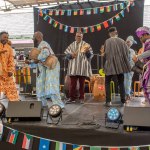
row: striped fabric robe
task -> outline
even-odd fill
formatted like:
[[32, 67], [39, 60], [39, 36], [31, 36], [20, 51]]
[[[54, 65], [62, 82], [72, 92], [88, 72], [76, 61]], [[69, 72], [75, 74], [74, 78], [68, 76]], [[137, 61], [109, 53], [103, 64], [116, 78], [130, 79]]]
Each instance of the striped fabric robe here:
[[104, 68], [104, 71], [106, 75], [113, 75], [125, 73], [130, 72], [131, 70], [130, 64], [128, 58], [129, 58], [128, 54], [129, 56], [129, 49], [124, 40], [121, 39], [117, 37], [112, 37], [108, 39], [107, 39], [104, 46], [105, 52], [106, 60]]
[[[89, 52], [85, 53], [81, 53], [81, 48], [84, 44], [88, 44], [84, 41], [81, 41], [77, 47], [77, 42], [75, 41], [71, 44], [70, 44], [64, 53], [67, 54], [77, 53], [77, 57], [69, 60], [68, 66], [68, 70], [67, 75], [71, 76], [75, 76], [77, 75], [81, 76], [90, 77], [92, 74], [91, 63], [91, 59], [93, 56], [93, 51], [91, 47], [90, 46]], [[87, 55], [90, 54], [89, 56]]]

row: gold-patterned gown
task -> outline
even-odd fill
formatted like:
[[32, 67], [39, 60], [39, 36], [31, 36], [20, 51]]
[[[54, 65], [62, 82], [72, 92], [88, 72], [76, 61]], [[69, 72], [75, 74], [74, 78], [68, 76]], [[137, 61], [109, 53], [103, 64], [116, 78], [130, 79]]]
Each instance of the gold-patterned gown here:
[[18, 93], [17, 92], [16, 85], [13, 80], [13, 76], [9, 77], [8, 76], [8, 72], [10, 72], [14, 73], [15, 69], [14, 59], [13, 55], [13, 51], [11, 47], [7, 44], [3, 45], [4, 44], [0, 43], [0, 51], [4, 50], [8, 51], [7, 52], [0, 54], [0, 67], [1, 65], [0, 73], [1, 71], [0, 76], [0, 92], [4, 92], [6, 95], [9, 101], [18, 101], [19, 99]]

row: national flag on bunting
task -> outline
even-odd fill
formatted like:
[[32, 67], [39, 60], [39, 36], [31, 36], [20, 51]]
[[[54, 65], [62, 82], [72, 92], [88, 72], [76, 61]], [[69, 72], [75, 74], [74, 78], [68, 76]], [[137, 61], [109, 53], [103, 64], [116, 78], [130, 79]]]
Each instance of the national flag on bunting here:
[[68, 26], [65, 26], [64, 31], [64, 32], [68, 32]]
[[90, 150], [101, 150], [101, 147], [93, 146], [92, 147], [91, 145]]
[[111, 12], [111, 6], [106, 6], [106, 12]]
[[60, 10], [60, 15], [64, 15], [65, 11], [66, 10]]
[[113, 7], [113, 11], [117, 11], [118, 9], [118, 4], [114, 4]]
[[101, 29], [101, 25], [99, 24], [96, 25], [97, 31], [100, 31]]
[[109, 150], [119, 150], [121, 149], [116, 147], [113, 147], [109, 148]]
[[106, 21], [104, 22], [103, 23], [104, 27], [107, 28], [109, 27], [108, 22]]
[[139, 147], [131, 146], [133, 147], [129, 147], [128, 150], [140, 150], [140, 147]]
[[104, 7], [102, 7], [104, 6], [100, 7], [100, 13], [104, 13]]
[[122, 16], [123, 18], [124, 16], [124, 11], [123, 9], [120, 13]]
[[73, 146], [73, 150], [83, 150], [83, 146], [81, 146], [74, 144]]
[[88, 27], [84, 27], [83, 29], [83, 33], [88, 33]]
[[91, 15], [91, 9], [87, 9], [86, 12], [87, 15]]
[[17, 130], [10, 130], [8, 136], [7, 135], [7, 140], [6, 141], [13, 144], [16, 144], [17, 139], [18, 135], [19, 134]]
[[49, 10], [49, 15], [52, 16], [53, 14], [53, 10]]
[[42, 10], [43, 14], [47, 14], [47, 9], [44, 9]]
[[90, 27], [90, 32], [94, 32], [94, 26], [90, 26], [89, 29]]
[[49, 150], [50, 145], [50, 141], [45, 139], [40, 139], [39, 150]]
[[80, 15], [84, 15], [84, 10], [82, 9], [81, 8], [79, 13]]
[[98, 8], [94, 8], [93, 11], [94, 14], [98, 14]]
[[78, 13], [78, 11], [76, 10], [74, 10], [73, 14], [75, 17]]
[[54, 19], [50, 18], [49, 19], [48, 23], [51, 24], [52, 24], [53, 20]]
[[111, 19], [110, 17], [109, 21], [112, 26], [114, 22], [112, 17]]
[[74, 27], [71, 27], [70, 29], [70, 33], [74, 33]]
[[115, 17], [118, 22], [120, 19], [120, 17], [118, 13]]
[[120, 9], [124, 9], [124, 3], [120, 3]]
[[43, 18], [46, 22], [49, 18], [49, 16], [47, 15], [44, 16], [46, 17]]
[[59, 24], [59, 29], [62, 30], [63, 28], [63, 24]]
[[23, 149], [31, 150], [32, 148], [33, 141], [33, 137], [31, 135], [25, 134], [24, 135], [22, 146]]
[[58, 23], [56, 20], [53, 25], [55, 28], [57, 27]]
[[66, 144], [61, 142], [56, 142], [55, 149], [56, 150], [66, 150]]
[[67, 10], [67, 16], [71, 16], [71, 10]]
[[58, 16], [59, 14], [59, 10], [55, 10], [55, 15]]
[[41, 16], [43, 16], [43, 12], [42, 9], [37, 10], [39, 11], [39, 16], [43, 17]]

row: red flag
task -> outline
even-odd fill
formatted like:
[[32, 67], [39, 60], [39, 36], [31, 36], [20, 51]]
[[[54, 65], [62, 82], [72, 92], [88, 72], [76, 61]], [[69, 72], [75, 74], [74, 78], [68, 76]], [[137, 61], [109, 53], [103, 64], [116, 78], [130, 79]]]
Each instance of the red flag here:
[[70, 33], [74, 33], [74, 27], [71, 27], [70, 32]]
[[108, 22], [106, 21], [104, 22], [103, 23], [104, 27], [107, 28], [109, 27]]

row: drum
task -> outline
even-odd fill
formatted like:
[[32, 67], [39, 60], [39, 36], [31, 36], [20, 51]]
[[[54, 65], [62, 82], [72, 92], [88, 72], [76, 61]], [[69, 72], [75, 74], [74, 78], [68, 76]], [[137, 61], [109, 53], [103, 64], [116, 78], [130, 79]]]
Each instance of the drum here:
[[31, 50], [29, 54], [29, 58], [33, 60], [37, 60], [39, 53], [40, 55], [40, 50], [36, 48], [35, 48], [31, 49]]
[[87, 48], [90, 48], [90, 45], [86, 43], [81, 47], [81, 51], [79, 52], [84, 53]]
[[58, 58], [56, 56], [52, 55], [50, 56], [48, 56], [43, 64], [45, 65], [43, 66], [46, 66], [49, 70], [50, 68], [50, 70], [55, 68], [57, 64], [58, 60]]

